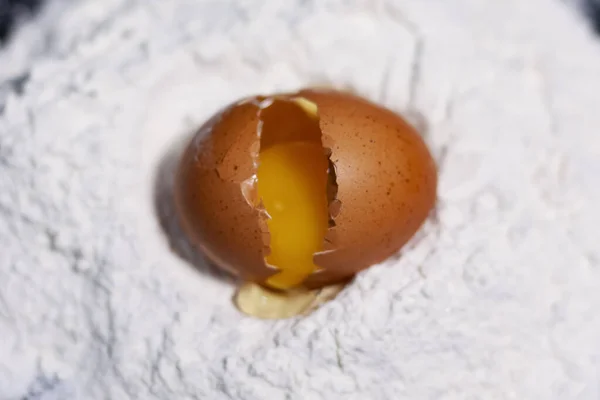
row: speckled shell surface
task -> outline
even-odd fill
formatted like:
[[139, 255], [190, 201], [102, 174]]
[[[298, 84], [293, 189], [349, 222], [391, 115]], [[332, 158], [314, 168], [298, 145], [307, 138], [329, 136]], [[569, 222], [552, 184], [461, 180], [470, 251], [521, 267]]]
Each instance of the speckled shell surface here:
[[[317, 103], [324, 146], [331, 149], [338, 189], [336, 199], [342, 204], [334, 219], [335, 225], [329, 233], [325, 252], [315, 255], [315, 262], [323, 269], [306, 279], [305, 286], [316, 287], [348, 279], [358, 272], [393, 255], [411, 238], [425, 220], [435, 201], [437, 180], [435, 163], [419, 134], [398, 115], [357, 96], [330, 90], [305, 90], [296, 94]], [[264, 98], [232, 104], [205, 124], [189, 144], [181, 160], [175, 188], [176, 202], [181, 221], [192, 242], [214, 262], [244, 279], [261, 282], [276, 271], [264, 264], [263, 254], [264, 242], [259, 223], [259, 213], [242, 194], [241, 183], [254, 175], [253, 152], [258, 150], [258, 102]]]

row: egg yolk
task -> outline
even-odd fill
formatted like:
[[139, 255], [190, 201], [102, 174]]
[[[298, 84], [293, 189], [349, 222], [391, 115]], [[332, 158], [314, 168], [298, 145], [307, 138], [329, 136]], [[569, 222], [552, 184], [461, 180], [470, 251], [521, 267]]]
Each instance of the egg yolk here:
[[265, 257], [266, 263], [280, 270], [265, 282], [269, 286], [279, 289], [289, 289], [302, 283], [306, 277], [318, 269], [313, 260], [314, 254], [322, 250], [328, 226], [328, 201], [326, 192], [328, 177], [328, 161], [320, 143], [297, 141], [276, 144], [260, 152], [257, 173], [257, 191], [269, 216], [267, 223], [270, 235], [270, 254]]

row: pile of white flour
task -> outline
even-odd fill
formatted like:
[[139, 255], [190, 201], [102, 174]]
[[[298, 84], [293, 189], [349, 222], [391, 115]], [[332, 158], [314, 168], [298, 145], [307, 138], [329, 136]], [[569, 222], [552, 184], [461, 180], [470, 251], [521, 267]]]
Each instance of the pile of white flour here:
[[[300, 0], [283, 2], [254, 0], [79, 0], [47, 21], [43, 42], [37, 28], [27, 27], [15, 36], [13, 46], [0, 52], [0, 78], [15, 78], [0, 98], [0, 400], [178, 399], [304, 400], [437, 399], [598, 400], [600, 393], [600, 47], [577, 14], [561, 2], [549, 0], [451, 1]], [[347, 86], [394, 109], [419, 111], [428, 123], [426, 138], [441, 167], [437, 213], [400, 257], [360, 274], [340, 296], [308, 317], [281, 321], [261, 321], [243, 316], [231, 305], [234, 283], [188, 264], [173, 251], [157, 217], [155, 188], [168, 187], [161, 161], [180, 138], [226, 103], [245, 95], [316, 84]], [[158, 193], [158, 204], [169, 196]]]

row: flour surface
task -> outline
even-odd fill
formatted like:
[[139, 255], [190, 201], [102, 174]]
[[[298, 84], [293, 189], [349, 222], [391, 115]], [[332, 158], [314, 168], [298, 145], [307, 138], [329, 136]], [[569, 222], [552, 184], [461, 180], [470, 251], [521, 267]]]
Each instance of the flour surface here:
[[[439, 399], [598, 400], [600, 393], [600, 248], [599, 243], [600, 205], [600, 46], [575, 11], [558, 1], [542, 0], [317, 1], [81, 0], [52, 11], [42, 28], [25, 27], [13, 37], [22, 44], [0, 51], [0, 79], [19, 79], [0, 90], [0, 399], [83, 400], [108, 399], [317, 400]], [[157, 217], [169, 186], [168, 153], [184, 136], [223, 105], [244, 95], [292, 89], [309, 84], [328, 84], [351, 88], [374, 100], [428, 122], [425, 137], [440, 166], [439, 205], [436, 213], [402, 255], [362, 273], [339, 297], [306, 318], [282, 321], [262, 321], [244, 317], [231, 304], [235, 283], [204, 268], [195, 268], [174, 253]]]

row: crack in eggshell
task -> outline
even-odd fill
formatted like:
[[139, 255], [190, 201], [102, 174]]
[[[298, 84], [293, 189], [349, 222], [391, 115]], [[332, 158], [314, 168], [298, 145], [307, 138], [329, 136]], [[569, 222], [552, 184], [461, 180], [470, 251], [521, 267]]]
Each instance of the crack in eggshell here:
[[244, 199], [249, 206], [253, 208], [257, 208], [259, 204], [258, 203], [257, 185], [256, 184], [257, 179], [256, 175], [253, 175], [248, 178], [240, 183], [240, 188]]
[[[233, 107], [248, 104], [255, 106], [257, 119], [256, 135], [251, 143], [240, 140], [235, 140], [216, 164], [215, 170], [220, 178], [226, 181], [239, 184], [242, 195], [246, 203], [257, 212], [258, 225], [263, 245], [262, 251], [265, 258], [265, 264], [269, 269], [280, 270], [267, 262], [266, 258], [270, 253], [270, 233], [268, 229], [267, 220], [270, 218], [258, 196], [256, 171], [258, 167], [261, 147], [271, 145], [268, 140], [265, 142], [262, 135], [265, 123], [264, 112], [276, 103], [279, 107], [293, 103], [305, 111], [307, 117], [316, 119], [318, 127], [319, 138], [313, 138], [321, 143], [325, 155], [328, 161], [328, 181], [327, 185], [328, 213], [328, 229], [325, 236], [322, 250], [314, 254], [315, 256], [332, 252], [336, 250], [337, 239], [335, 219], [341, 211], [341, 203], [337, 198], [338, 187], [334, 161], [332, 159], [333, 140], [323, 132], [318, 113], [318, 106], [313, 102], [295, 94], [282, 94], [270, 96], [256, 96], [243, 99], [236, 103]], [[252, 175], [247, 175], [248, 168], [240, 168], [237, 156], [243, 151], [247, 151], [250, 157]], [[293, 132], [300, 140], [306, 140], [306, 133], [310, 134], [310, 130]], [[227, 110], [223, 110], [217, 118], [221, 118]], [[319, 273], [323, 269], [317, 269], [312, 274]]]
[[[263, 101], [258, 111], [259, 125], [257, 128], [257, 135], [260, 145], [267, 147], [272, 144], [269, 137], [263, 138], [262, 134], [265, 122], [263, 113], [277, 101], [286, 102], [280, 105], [282, 106], [286, 103], [294, 103], [305, 111], [305, 116], [312, 117], [316, 120], [317, 126], [318, 138], [312, 138], [319, 142], [322, 147], [328, 162], [328, 179], [326, 191], [327, 191], [328, 209], [328, 228], [323, 243], [323, 249], [313, 255], [328, 253], [335, 251], [337, 242], [335, 229], [335, 218], [339, 213], [342, 204], [336, 198], [338, 189], [334, 162], [331, 158], [333, 142], [330, 138], [324, 135], [319, 121], [318, 106], [312, 102], [303, 97], [292, 95], [286, 96], [278, 96]], [[295, 135], [299, 136], [304, 140], [311, 139], [306, 137], [315, 131], [308, 129], [304, 131], [298, 132], [290, 132], [291, 139], [295, 139]], [[265, 228], [267, 232], [262, 238], [270, 239], [270, 235], [268, 235], [268, 228], [265, 221], [261, 226], [261, 233]], [[270, 253], [270, 240], [264, 244], [268, 248], [265, 257]], [[312, 274], [318, 273], [324, 269], [318, 267]], [[264, 214], [259, 214], [259, 219], [264, 219]], [[258, 158], [258, 154], [253, 152], [253, 157]], [[256, 191], [252, 191], [253, 195], [257, 195]], [[252, 182], [256, 185], [256, 179]], [[252, 204], [256, 203], [255, 199]]]

